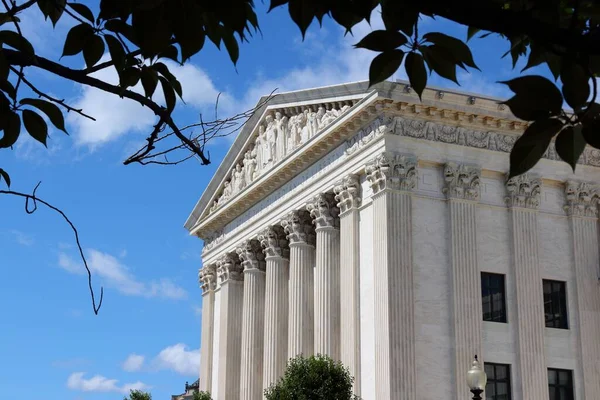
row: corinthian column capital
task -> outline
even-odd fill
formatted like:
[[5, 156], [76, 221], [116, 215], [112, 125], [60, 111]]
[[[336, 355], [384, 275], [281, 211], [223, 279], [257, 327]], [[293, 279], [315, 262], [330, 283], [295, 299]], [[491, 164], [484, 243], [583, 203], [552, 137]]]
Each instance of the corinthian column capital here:
[[230, 280], [235, 281], [239, 281], [243, 280], [242, 269], [243, 271], [239, 258], [237, 254], [232, 252], [224, 255], [217, 261], [217, 273], [219, 281], [222, 284]]
[[366, 168], [367, 178], [375, 194], [387, 189], [406, 191], [411, 191], [416, 187], [417, 179], [417, 159], [413, 156], [404, 155], [393, 152], [385, 152], [378, 155], [374, 160], [367, 164]]
[[290, 245], [293, 244], [308, 244], [314, 246], [316, 241], [315, 232], [312, 223], [311, 217], [309, 212], [305, 210], [296, 210], [298, 211], [293, 211], [284, 218], [281, 223], [282, 227], [283, 227]]
[[201, 288], [204, 294], [209, 291], [216, 289], [217, 278], [216, 267], [215, 265], [207, 265], [199, 270], [198, 277]]
[[565, 194], [567, 202], [564, 207], [565, 212], [570, 216], [585, 217], [598, 217], [598, 203], [600, 199], [600, 192], [598, 186], [591, 183], [583, 182], [567, 181], [565, 187]]
[[340, 210], [337, 206], [334, 193], [324, 193], [318, 195], [307, 205], [307, 209], [314, 221], [315, 228], [339, 228], [339, 218]]
[[361, 191], [359, 175], [350, 174], [334, 186], [335, 199], [338, 203], [337, 204], [341, 214], [360, 207], [362, 200], [360, 196], [360, 189]]
[[538, 209], [540, 204], [541, 188], [542, 183], [540, 179], [534, 177], [526, 173], [509, 179], [506, 183], [507, 196], [505, 198], [506, 204], [510, 207]]
[[267, 228], [259, 234], [258, 239], [263, 249], [263, 251], [266, 257], [281, 257], [285, 259], [289, 259], [289, 246], [287, 237], [282, 226], [274, 225]]
[[236, 249], [237, 253], [245, 272], [250, 270], [254, 270], [265, 271], [265, 256], [262, 250], [261, 244], [258, 240], [254, 239], [249, 239], [244, 242], [241, 246]]
[[450, 162], [445, 165], [444, 170], [444, 176], [445, 184], [442, 192], [446, 195], [448, 199], [457, 199], [473, 201], [480, 201], [480, 184], [481, 170], [479, 167], [471, 166]]

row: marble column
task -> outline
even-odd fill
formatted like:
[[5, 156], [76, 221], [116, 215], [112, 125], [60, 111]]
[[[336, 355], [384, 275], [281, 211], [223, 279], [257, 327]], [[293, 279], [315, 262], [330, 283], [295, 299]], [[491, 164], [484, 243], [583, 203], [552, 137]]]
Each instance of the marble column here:
[[298, 210], [291, 213], [282, 220], [282, 225], [287, 235], [290, 251], [289, 305], [288, 346], [288, 357], [292, 358], [300, 354], [307, 356], [314, 354], [314, 276], [315, 254], [315, 233], [309, 213], [305, 210]]
[[199, 387], [201, 391], [212, 392], [212, 368], [213, 352], [214, 312], [215, 294], [217, 273], [215, 265], [205, 265], [199, 272], [199, 280], [202, 290], [202, 315], [201, 338], [201, 360], [199, 382]]
[[220, 333], [218, 354], [219, 358], [218, 371], [218, 393], [219, 399], [228, 400], [239, 400], [240, 390], [241, 356], [242, 321], [243, 297], [243, 278], [242, 267], [236, 253], [229, 253], [219, 259], [217, 272], [220, 285]]
[[314, 353], [327, 355], [336, 360], [340, 360], [340, 244], [339, 209], [333, 193], [324, 193], [316, 196], [307, 206], [315, 226], [316, 236], [316, 257], [314, 281], [315, 310], [314, 315]]
[[360, 280], [359, 269], [360, 265], [359, 250], [360, 239], [359, 232], [359, 208], [361, 204], [360, 189], [360, 181], [358, 175], [350, 174], [335, 186], [334, 190], [340, 211], [340, 300], [341, 304], [340, 315], [340, 360], [349, 370], [351, 375], [355, 378], [353, 392], [360, 397], [361, 391], [360, 378], [361, 374], [360, 361]]
[[416, 158], [385, 151], [366, 166], [367, 178], [373, 190], [373, 265], [375, 277], [374, 289], [375, 293], [375, 358], [376, 400], [387, 400], [392, 399], [417, 400], [415, 348], [415, 327], [412, 246], [412, 198], [411, 191], [415, 188], [417, 180]]
[[453, 319], [455, 375], [455, 398], [460, 398], [469, 392], [466, 373], [475, 354], [481, 358], [482, 300], [481, 295], [481, 277], [478, 265], [477, 250], [477, 204], [480, 199], [480, 178], [481, 172], [478, 167], [449, 163], [444, 166], [444, 178], [445, 184], [443, 191], [448, 200], [450, 227], [450, 250], [451, 258]]
[[273, 226], [268, 228], [259, 235], [259, 239], [266, 257], [265, 321], [264, 330], [263, 389], [268, 388], [280, 378], [285, 370], [288, 354], [287, 350], [288, 340], [288, 321], [289, 299], [288, 292], [289, 270], [289, 248], [286, 236], [281, 226]]
[[544, 314], [542, 277], [540, 272], [538, 226], [538, 210], [540, 201], [541, 181], [528, 174], [524, 174], [508, 180], [506, 184], [507, 191], [506, 202], [509, 208], [510, 218], [512, 229], [512, 250], [513, 260], [512, 264], [516, 293], [517, 314], [514, 320], [517, 325], [517, 335], [519, 363], [515, 372], [521, 377], [521, 388], [517, 392], [523, 393], [527, 400], [547, 400], [548, 393], [547, 370], [545, 359], [544, 336], [545, 319]]
[[244, 271], [243, 307], [242, 320], [241, 375], [239, 400], [262, 400], [263, 386], [263, 360], [265, 293], [265, 258], [259, 241], [251, 238], [236, 250]]
[[597, 186], [591, 184], [568, 181], [565, 188], [567, 202], [565, 206], [565, 211], [569, 217], [574, 245], [574, 261], [575, 267], [577, 302], [579, 318], [580, 349], [580, 366], [583, 377], [583, 399], [600, 399], [600, 382], [598, 378], [600, 362], [600, 291], [598, 287], [600, 260], [598, 244], [598, 203], [600, 192]]

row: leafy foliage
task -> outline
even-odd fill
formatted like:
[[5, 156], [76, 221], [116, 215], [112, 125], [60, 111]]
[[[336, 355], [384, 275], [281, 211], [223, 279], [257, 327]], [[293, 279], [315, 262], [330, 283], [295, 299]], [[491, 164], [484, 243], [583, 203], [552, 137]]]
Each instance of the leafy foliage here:
[[354, 379], [342, 364], [334, 361], [327, 356], [319, 355], [306, 358], [301, 355], [289, 360], [284, 375], [280, 380], [265, 391], [265, 399], [270, 400], [350, 400], [359, 398], [352, 394], [352, 386]]
[[124, 397], [124, 400], [152, 400], [152, 397], [150, 393], [139, 390], [130, 390], [130, 393], [128, 397]]
[[203, 391], [198, 391], [193, 393], [193, 400], [213, 400], [209, 392]]

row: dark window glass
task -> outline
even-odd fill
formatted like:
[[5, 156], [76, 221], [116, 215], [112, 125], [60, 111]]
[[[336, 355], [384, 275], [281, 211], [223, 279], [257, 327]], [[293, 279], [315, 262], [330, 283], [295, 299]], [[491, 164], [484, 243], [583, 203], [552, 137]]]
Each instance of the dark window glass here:
[[507, 322], [505, 295], [505, 276], [501, 274], [488, 273], [484, 272], [481, 275], [482, 298], [483, 314], [483, 321], [503, 322]]
[[568, 329], [567, 305], [566, 296], [566, 286], [565, 282], [548, 280], [544, 280], [543, 283], [545, 316], [545, 326], [551, 328]]
[[485, 396], [486, 400], [510, 400], [511, 398], [510, 365], [503, 364], [485, 363], [484, 367], [487, 377], [487, 383], [485, 391]]
[[550, 400], [574, 400], [573, 382], [572, 375], [572, 371], [559, 369], [548, 369], [549, 396]]

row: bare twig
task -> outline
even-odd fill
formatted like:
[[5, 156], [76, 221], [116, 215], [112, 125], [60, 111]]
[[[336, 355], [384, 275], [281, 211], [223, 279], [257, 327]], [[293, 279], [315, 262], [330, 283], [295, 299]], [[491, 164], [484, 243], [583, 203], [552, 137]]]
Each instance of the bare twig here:
[[14, 16], [21, 11], [22, 11], [30, 7], [38, 1], [36, 0], [30, 0], [18, 6], [13, 6], [13, 7], [9, 9], [7, 7], [7, 11], [6, 15], [10, 17]]
[[47, 99], [64, 107], [68, 112], [72, 111], [82, 116], [95, 121], [97, 120], [93, 117], [84, 113], [81, 109], [77, 109], [72, 107], [65, 103], [64, 99], [58, 99], [51, 96], [45, 93], [38, 89], [29, 81], [25, 78], [23, 73], [18, 71], [13, 67], [9, 68], [16, 74], [20, 76], [20, 77], [27, 86], [39, 96]]
[[[22, 66], [20, 67], [20, 71], [18, 74], [18, 78], [15, 87], [15, 92], [14, 104], [13, 104], [16, 108], [16, 104], [18, 95], [19, 88], [23, 77], [23, 73], [24, 67]], [[22, 33], [19, 23], [18, 23], [16, 18], [12, 18], [12, 21], [18, 33], [22, 40], [25, 40]], [[10, 11], [7, 3], [6, 0], [2, 0], [3, 3], [8, 13], [9, 10]], [[12, 9], [17, 8], [15, 5]]]
[[[62, 217], [69, 225], [74, 234], [77, 246], [88, 276], [88, 286], [90, 291], [94, 313], [97, 315], [102, 305], [103, 299], [103, 286], [100, 290], [100, 297], [98, 305], [96, 305], [95, 295], [92, 284], [92, 275], [83, 252], [79, 237], [78, 231], [71, 221], [62, 210], [37, 197], [36, 192], [41, 183], [40, 181], [35, 187], [31, 194], [23, 193], [10, 190], [0, 190], [0, 194], [6, 194], [25, 198], [25, 209], [28, 214], [33, 214], [37, 209], [37, 204], [38, 202], [42, 204], [61, 215]], [[29, 202], [33, 201], [33, 208], [29, 209]]]

